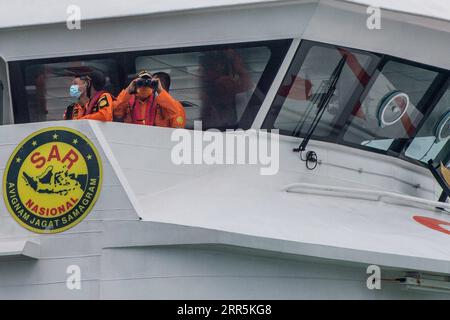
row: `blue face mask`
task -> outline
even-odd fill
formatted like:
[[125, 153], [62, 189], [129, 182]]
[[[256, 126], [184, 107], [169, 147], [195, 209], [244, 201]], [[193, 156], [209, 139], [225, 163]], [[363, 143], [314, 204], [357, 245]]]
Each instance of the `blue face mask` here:
[[75, 98], [79, 98], [81, 95], [81, 91], [80, 93], [79, 86], [77, 85], [71, 85], [70, 90], [70, 96]]

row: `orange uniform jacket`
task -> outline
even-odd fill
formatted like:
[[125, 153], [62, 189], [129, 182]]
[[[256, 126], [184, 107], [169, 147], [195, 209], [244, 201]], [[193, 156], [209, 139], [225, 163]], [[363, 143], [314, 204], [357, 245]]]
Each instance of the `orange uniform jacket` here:
[[[89, 107], [90, 101], [76, 113], [78, 114], [76, 116], [74, 112], [74, 119], [86, 119], [104, 121], [113, 121], [113, 99], [111, 95], [106, 92], [102, 92], [99, 96], [94, 104], [90, 113], [85, 115]], [[97, 98], [94, 95], [93, 99]]]
[[82, 112], [83, 108], [79, 103], [74, 103], [70, 106], [73, 106], [72, 113], [71, 117], [69, 119], [67, 116], [67, 110], [68, 112], [67, 108], [66, 111], [63, 116], [64, 120], [71, 120], [78, 119], [79, 113]]
[[[186, 123], [186, 118], [184, 108], [178, 101], [171, 97], [169, 93], [163, 89], [157, 97], [155, 102], [156, 106], [156, 114], [154, 122], [154, 126], [178, 128], [184, 128]], [[114, 115], [118, 117], [123, 118], [125, 123], [146, 124], [140, 121], [135, 121], [132, 116], [133, 111], [130, 100], [133, 100], [131, 95], [125, 90], [122, 90], [118, 97], [114, 105]], [[148, 98], [146, 101], [142, 101], [135, 96], [134, 98], [135, 102], [135, 108], [140, 108], [142, 114], [147, 114], [148, 102]]]

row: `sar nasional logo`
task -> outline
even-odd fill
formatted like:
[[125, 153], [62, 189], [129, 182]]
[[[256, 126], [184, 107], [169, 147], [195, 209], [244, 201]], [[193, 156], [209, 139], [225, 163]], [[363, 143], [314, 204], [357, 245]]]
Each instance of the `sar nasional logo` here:
[[91, 142], [82, 134], [72, 129], [61, 127], [51, 127], [36, 132], [29, 136], [18, 145], [9, 160], [4, 174], [3, 185], [5, 203], [13, 218], [24, 227], [36, 233], [58, 233], [71, 228], [83, 220], [90, 211], [97, 199], [100, 192], [102, 180], [102, 170], [101, 161], [97, 151]]

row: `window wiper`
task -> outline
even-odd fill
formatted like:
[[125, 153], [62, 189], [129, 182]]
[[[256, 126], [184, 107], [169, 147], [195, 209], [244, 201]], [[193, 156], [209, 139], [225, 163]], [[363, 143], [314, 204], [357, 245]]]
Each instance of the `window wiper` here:
[[339, 79], [346, 62], [346, 56], [343, 56], [339, 63], [333, 72], [328, 81], [329, 85], [327, 92], [321, 96], [317, 112], [309, 129], [308, 130], [306, 135], [299, 147], [293, 150], [295, 152], [301, 152], [305, 151], [308, 144], [328, 105], [335, 92], [337, 85]]
[[320, 100], [323, 95], [325, 94], [325, 90], [327, 86], [328, 82], [328, 80], [323, 80], [320, 85], [317, 91], [317, 93], [311, 95], [311, 100], [307, 107], [305, 112], [304, 113], [300, 118], [295, 128], [292, 133], [293, 136], [296, 137], [300, 135], [300, 134], [303, 130], [303, 128], [307, 121], [311, 113]]

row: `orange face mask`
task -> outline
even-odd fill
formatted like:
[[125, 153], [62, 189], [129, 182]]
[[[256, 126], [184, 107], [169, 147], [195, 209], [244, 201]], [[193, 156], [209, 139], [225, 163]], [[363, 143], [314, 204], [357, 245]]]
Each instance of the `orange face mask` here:
[[147, 87], [137, 88], [137, 97], [141, 99], [145, 99], [149, 97], [153, 92], [151, 88]]

